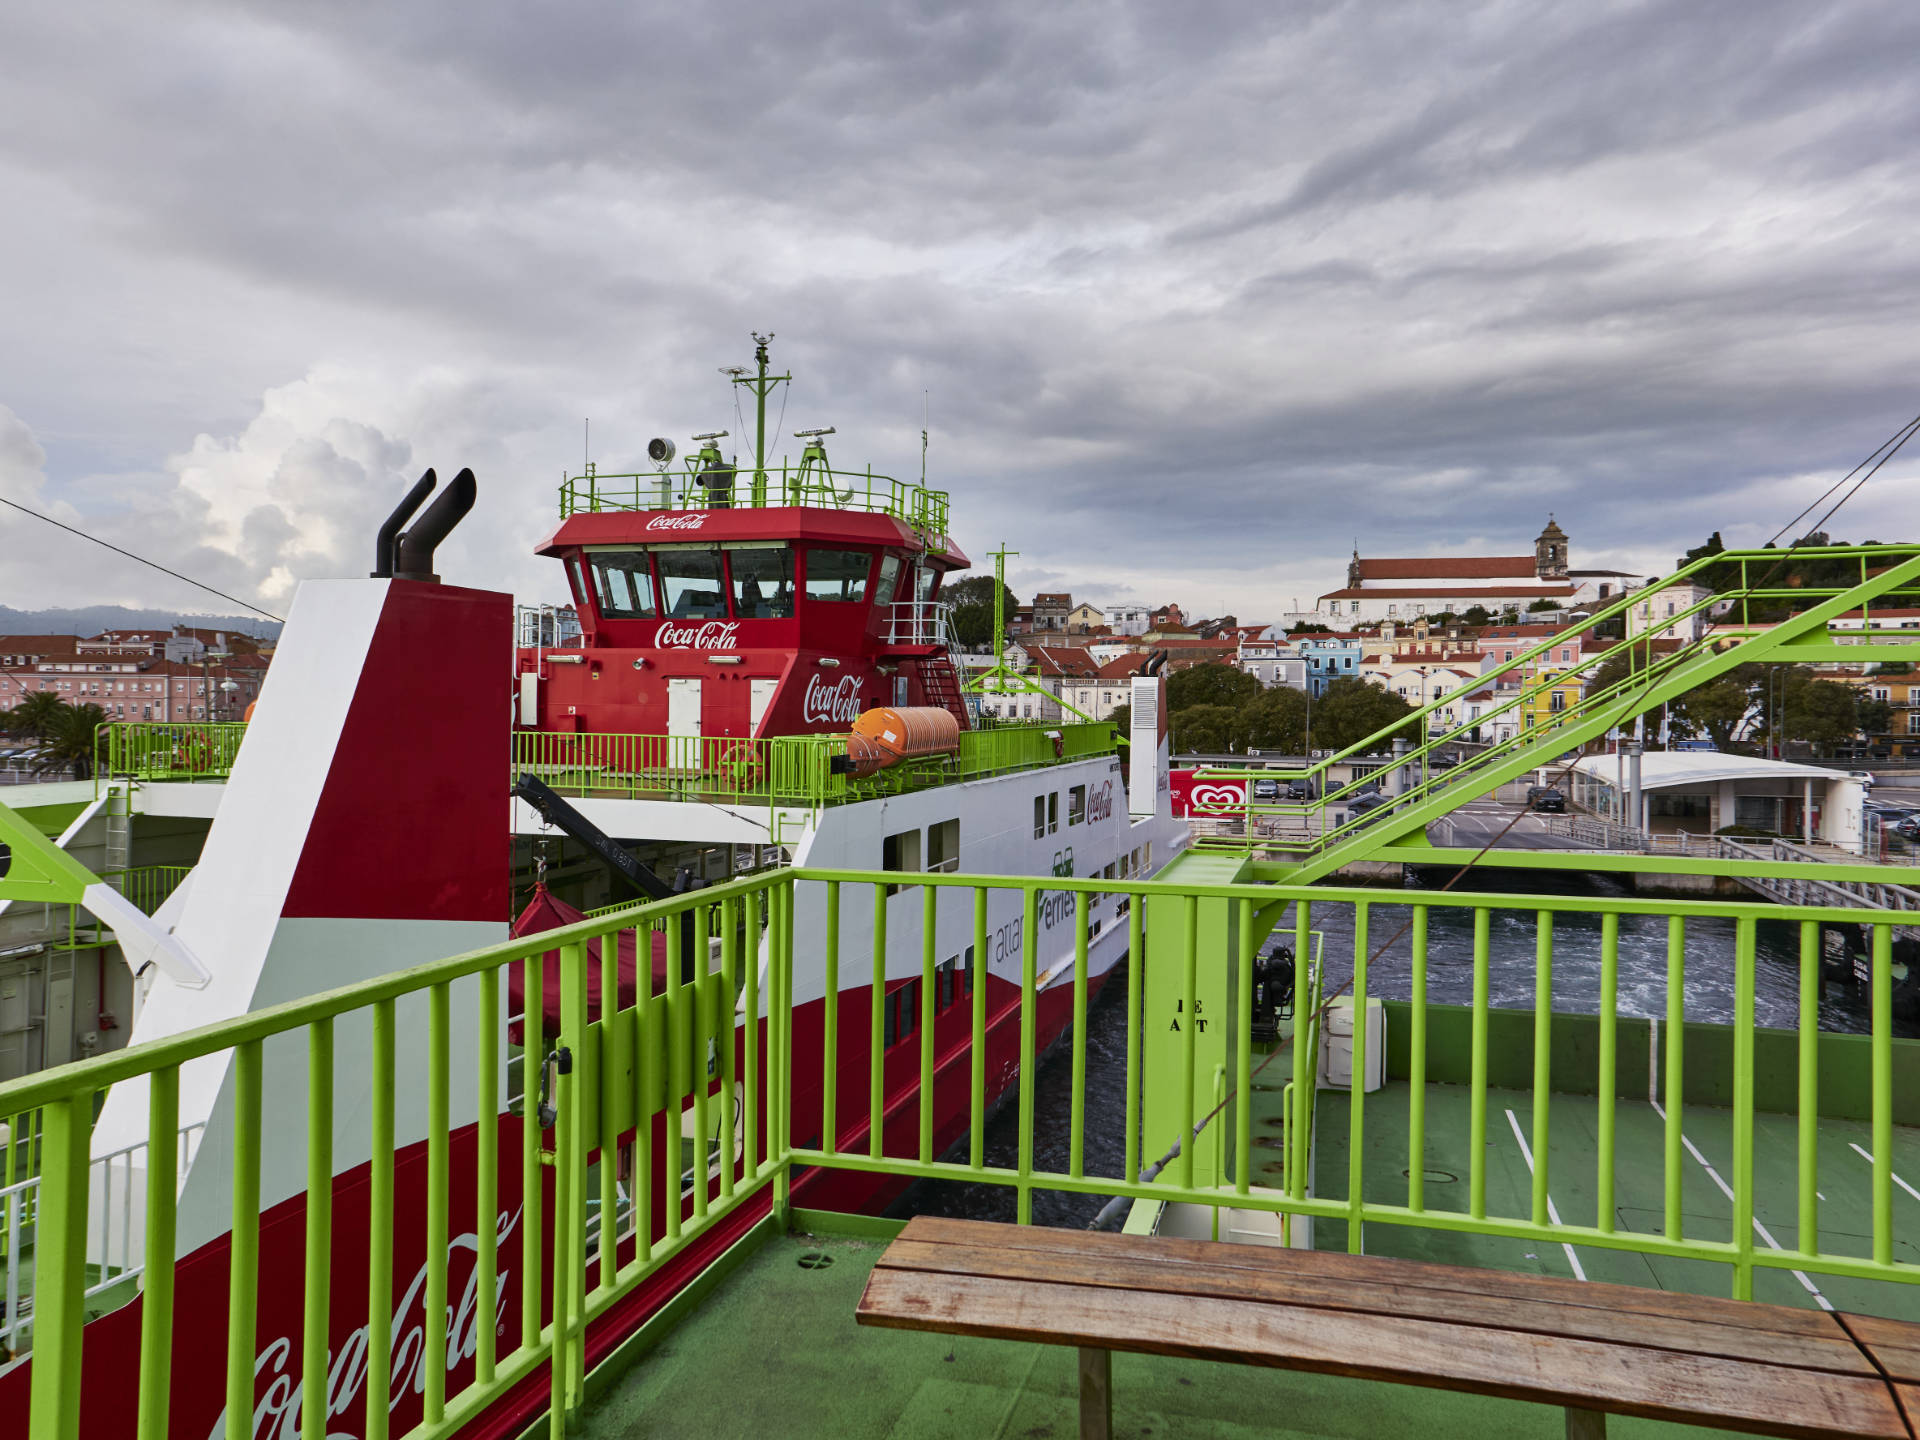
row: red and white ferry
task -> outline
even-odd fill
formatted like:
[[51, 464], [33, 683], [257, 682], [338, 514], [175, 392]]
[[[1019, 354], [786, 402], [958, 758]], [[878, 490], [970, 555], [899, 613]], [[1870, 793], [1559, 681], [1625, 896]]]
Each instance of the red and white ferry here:
[[[249, 730], [225, 784], [147, 788], [140, 813], [212, 814], [200, 861], [140, 937], [134, 1045], [578, 918], [554, 891], [572, 883], [581, 902], [624, 899], [619, 874], [674, 888], [769, 865], [1007, 875], [1150, 876], [1187, 841], [1171, 810], [1159, 680], [1137, 679], [1129, 770], [1106, 724], [979, 725], [951, 652], [943, 585], [969, 562], [951, 536], [944, 493], [827, 463], [824, 432], [808, 432], [798, 465], [766, 463], [767, 346], [757, 336], [756, 370], [734, 375], [758, 400], [752, 460], [726, 456], [714, 432], [677, 468], [671, 443], [654, 441], [652, 473], [577, 476], [562, 487], [561, 523], [538, 547], [566, 572], [572, 611], [518, 611], [507, 594], [439, 583], [433, 549], [475, 501], [468, 471], [412, 518], [434, 486], [425, 479], [382, 529], [371, 578], [307, 582], [298, 594]], [[400, 1434], [419, 1418], [426, 1373], [444, 1363], [450, 1393], [472, 1374], [476, 1329], [519, 1315], [523, 1209], [518, 1167], [502, 1162], [494, 1235], [475, 1234], [472, 1155], [487, 1131], [503, 1157], [520, 1154], [518, 1023], [482, 1028], [475, 996], [454, 992], [450, 1074], [472, 1076], [484, 1047], [496, 1051], [497, 1094], [456, 1085], [443, 1110], [452, 1135], [446, 1355], [423, 1355], [431, 1096], [403, 1083], [392, 1089], [396, 1161], [389, 1430]], [[328, 1436], [365, 1435], [368, 1325], [369, 1108], [335, 1096], [331, 1176], [309, 1176], [305, 1140], [309, 1050], [281, 1038], [264, 1045], [259, 1307], [251, 1435], [294, 1440], [299, 1422], [304, 1229], [310, 1186], [328, 1185], [333, 1228]], [[183, 1065], [171, 1430], [184, 1437], [232, 1433], [223, 1386], [236, 1123], [231, 1051]], [[987, 1102], [1017, 1080], [1023, 913], [1018, 894], [994, 891], [982, 954], [971, 905], [939, 906], [934, 1115], [942, 1149], [969, 1124], [970, 993], [987, 990]], [[102, 1268], [128, 1281], [87, 1329], [85, 1385], [110, 1388], [137, 1368], [148, 1086], [137, 1076], [112, 1087], [94, 1131]], [[918, 1126], [923, 910], [917, 894], [887, 901], [885, 1123]], [[872, 906], [843, 906], [838, 993], [827, 994], [821, 887], [803, 886], [793, 919], [796, 1038], [811, 1007], [840, 1006], [842, 1034], [863, 1034], [871, 1008]], [[589, 1330], [589, 1359], [608, 1351], [759, 1215], [749, 1205], [730, 1215]], [[1041, 1051], [1071, 1020], [1073, 925], [1062, 896], [1037, 906]], [[795, 1179], [794, 1203], [846, 1210], [885, 1204], [889, 1181], [867, 1173], [815, 1171]], [[869, 1056], [846, 1046], [838, 1079], [843, 1148], [867, 1142]], [[332, 1072], [380, 1089], [371, 1024], [339, 1024], [330, 1035]], [[1091, 915], [1090, 985], [1101, 986], [1128, 943], [1117, 901], [1105, 896]], [[791, 1130], [803, 1148], [820, 1123], [820, 1056], [793, 1055]], [[513, 1434], [542, 1403], [539, 1376], [468, 1428], [470, 1434]], [[0, 1375], [0, 1433], [24, 1432], [30, 1355]], [[133, 1435], [131, 1407], [83, 1405], [87, 1436]], [[490, 1242], [498, 1255], [497, 1293], [477, 1294], [472, 1256]], [[677, 1195], [681, 1145], [658, 1145], [674, 1169], [636, 1182]], [[627, 967], [628, 984], [659, 983], [659, 956]], [[404, 1046], [423, 1020], [403, 1003], [394, 1019]], [[756, 1032], [764, 1016], [739, 1009], [736, 1033]]]

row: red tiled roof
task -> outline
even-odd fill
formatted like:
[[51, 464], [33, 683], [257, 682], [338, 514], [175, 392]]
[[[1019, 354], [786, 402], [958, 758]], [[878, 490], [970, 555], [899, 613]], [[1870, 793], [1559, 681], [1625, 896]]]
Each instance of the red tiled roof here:
[[1422, 589], [1408, 588], [1345, 588], [1321, 595], [1318, 599], [1386, 599], [1447, 597], [1467, 600], [1520, 598], [1533, 599], [1572, 596], [1575, 587], [1565, 584], [1529, 587], [1476, 587], [1444, 585]]
[[1042, 675], [1065, 677], [1091, 676], [1096, 672], [1093, 662], [1082, 648], [1027, 646], [1029, 657]]
[[1142, 653], [1130, 653], [1118, 657], [1100, 666], [1097, 672], [1098, 677], [1103, 681], [1129, 678], [1140, 670], [1148, 657]]
[[1361, 559], [1358, 567], [1362, 580], [1405, 580], [1459, 578], [1495, 579], [1500, 578], [1533, 578], [1537, 573], [1537, 564], [1533, 555], [1490, 557], [1428, 557]]

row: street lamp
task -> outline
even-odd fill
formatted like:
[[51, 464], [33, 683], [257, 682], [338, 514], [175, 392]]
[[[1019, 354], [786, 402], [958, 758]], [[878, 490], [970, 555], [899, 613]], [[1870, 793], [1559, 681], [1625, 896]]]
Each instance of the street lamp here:
[[[204, 713], [203, 718], [210, 723], [215, 719], [214, 696], [215, 688], [210, 678], [210, 663], [216, 660], [223, 662], [232, 659], [231, 652], [216, 652], [202, 649]], [[231, 690], [237, 688], [228, 677], [219, 688], [225, 690]]]

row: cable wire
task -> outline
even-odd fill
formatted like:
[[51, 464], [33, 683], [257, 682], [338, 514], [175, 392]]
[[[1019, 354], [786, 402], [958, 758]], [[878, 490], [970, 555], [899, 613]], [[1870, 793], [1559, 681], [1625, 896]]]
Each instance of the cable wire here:
[[104, 540], [96, 536], [5, 497], [0, 497], [0, 503], [143, 564], [229, 602], [243, 607], [278, 623], [285, 624], [285, 619], [255, 605]]

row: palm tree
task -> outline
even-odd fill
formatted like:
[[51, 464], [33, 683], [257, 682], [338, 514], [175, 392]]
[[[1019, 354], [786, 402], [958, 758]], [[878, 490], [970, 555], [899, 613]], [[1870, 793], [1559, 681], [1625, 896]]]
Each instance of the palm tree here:
[[34, 773], [42, 775], [72, 769], [78, 779], [91, 779], [97, 761], [98, 727], [109, 719], [103, 708], [93, 703], [75, 706], [62, 705], [55, 725], [34, 759]]
[[18, 705], [4, 714], [4, 729], [11, 734], [43, 738], [53, 733], [61, 725], [64, 712], [69, 708], [57, 693], [50, 691], [41, 691], [28, 694]]

